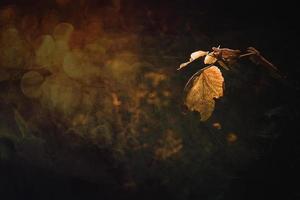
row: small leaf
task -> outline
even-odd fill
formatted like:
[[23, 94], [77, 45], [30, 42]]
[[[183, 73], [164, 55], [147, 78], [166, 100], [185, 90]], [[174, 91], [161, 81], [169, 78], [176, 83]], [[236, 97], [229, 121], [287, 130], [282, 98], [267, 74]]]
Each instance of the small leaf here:
[[193, 60], [195, 60], [201, 57], [203, 57], [207, 55], [209, 53], [206, 51], [198, 50], [200, 51], [193, 52], [191, 55], [190, 61]]
[[179, 70], [180, 70], [185, 67], [189, 64], [191, 63], [191, 61], [187, 61], [189, 62], [182, 63], [179, 68], [176, 69]]
[[184, 67], [185, 67], [193, 61], [201, 57], [203, 57], [207, 55], [209, 53], [206, 51], [198, 50], [200, 51], [193, 52], [190, 57], [190, 60], [188, 62], [182, 63], [178, 69], [176, 70], [179, 70], [183, 68]]
[[214, 64], [217, 60], [217, 59], [214, 55], [212, 51], [211, 53], [207, 54], [204, 60], [204, 63], [207, 64]]
[[189, 110], [199, 112], [201, 116], [201, 121], [206, 121], [211, 115], [214, 110], [215, 104], [214, 98], [218, 98], [223, 96], [223, 87], [224, 79], [221, 72], [218, 67], [214, 66], [204, 69], [200, 75], [194, 79], [191, 87], [187, 93], [186, 97], [185, 102]]
[[217, 48], [213, 47], [212, 49], [213, 49], [214, 54], [216, 57], [220, 56], [223, 60], [227, 61], [230, 60], [234, 60], [238, 58], [240, 56], [241, 52], [240, 50], [236, 50], [227, 48]]

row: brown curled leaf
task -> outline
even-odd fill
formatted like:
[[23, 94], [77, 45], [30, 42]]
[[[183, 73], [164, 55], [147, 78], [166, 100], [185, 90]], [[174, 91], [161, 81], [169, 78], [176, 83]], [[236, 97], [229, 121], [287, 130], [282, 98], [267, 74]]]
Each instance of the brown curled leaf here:
[[214, 47], [212, 48], [213, 52], [213, 53], [216, 57], [225, 61], [231, 60], [235, 60], [236, 59], [240, 56], [241, 52], [240, 50], [236, 50], [227, 48], [218, 48]]

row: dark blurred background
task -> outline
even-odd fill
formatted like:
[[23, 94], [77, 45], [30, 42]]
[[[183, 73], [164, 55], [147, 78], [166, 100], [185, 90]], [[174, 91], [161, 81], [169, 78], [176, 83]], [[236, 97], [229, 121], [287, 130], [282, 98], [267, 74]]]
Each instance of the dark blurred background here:
[[[10, 78], [1, 78], [0, 121], [0, 199], [60, 199], [64, 198], [81, 199], [208, 199], [223, 200], [272, 199], [277, 198], [291, 200], [300, 198], [298, 179], [300, 154], [299, 143], [299, 53], [298, 8], [293, 1], [262, 1], [176, 0], [172, 1], [104, 0], [47, 0], [43, 1], [27, 0], [0, 0], [1, 13], [1, 73], [8, 73]], [[275, 79], [265, 70], [245, 60], [235, 69], [231, 71], [222, 71], [225, 79], [225, 95], [217, 103], [212, 117], [206, 122], [200, 122], [198, 115], [182, 109], [183, 88], [185, 83], [201, 64], [197, 62], [181, 72], [175, 71], [179, 64], [187, 60], [191, 52], [218, 46], [244, 50], [250, 46], [255, 47], [285, 74], [283, 79]], [[45, 58], [46, 62], [40, 62], [37, 58], [39, 54], [40, 36], [53, 35], [53, 45], [62, 33], [54, 27], [63, 22], [69, 23], [66, 27], [73, 31], [66, 50], [83, 56], [83, 62], [97, 68], [85, 68], [74, 75], [65, 69], [66, 76], [59, 70], [65, 66], [66, 58], [62, 58], [63, 63], [54, 64]], [[47, 85], [43, 91], [58, 91], [53, 96], [36, 99], [22, 89], [22, 78], [32, 66], [47, 67], [46, 72], [40, 71]], [[96, 93], [88, 103], [80, 103], [72, 108], [74, 99], [85, 95], [84, 90]], [[17, 30], [22, 46], [14, 47], [15, 43], [8, 39], [12, 29]], [[57, 49], [57, 61], [68, 54], [65, 50]], [[17, 55], [23, 58], [18, 67], [14, 67]], [[70, 91], [70, 96], [59, 96]], [[23, 55], [23, 46], [29, 53]], [[64, 84], [66, 89], [58, 90]], [[99, 77], [92, 77], [99, 72]], [[64, 100], [56, 102], [55, 98]], [[11, 60], [6, 58], [13, 55]]]

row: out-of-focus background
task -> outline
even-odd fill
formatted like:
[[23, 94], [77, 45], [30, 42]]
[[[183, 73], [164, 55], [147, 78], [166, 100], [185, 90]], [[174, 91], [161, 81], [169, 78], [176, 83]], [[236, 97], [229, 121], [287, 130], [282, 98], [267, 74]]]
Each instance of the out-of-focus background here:
[[[47, 0], [43, 1], [25, 0], [1, 0], [0, 5], [0, 199], [60, 199], [64, 198], [81, 199], [206, 199], [210, 200], [283, 199], [300, 199], [298, 176], [300, 152], [299, 145], [299, 60], [297, 7], [290, 2], [239, 1], [179, 0], [170, 1], [106, 0]], [[181, 71], [176, 71], [180, 63], [187, 61], [192, 51], [209, 49], [218, 46], [244, 50], [250, 46], [257, 48], [265, 57], [278, 67], [284, 76], [280, 79], [273, 77], [267, 70], [244, 59], [229, 71], [221, 69], [225, 80], [225, 96], [216, 101], [216, 106], [211, 118], [202, 123], [198, 113], [188, 111], [183, 104], [184, 95], [183, 88], [190, 76], [205, 65], [200, 60]]]

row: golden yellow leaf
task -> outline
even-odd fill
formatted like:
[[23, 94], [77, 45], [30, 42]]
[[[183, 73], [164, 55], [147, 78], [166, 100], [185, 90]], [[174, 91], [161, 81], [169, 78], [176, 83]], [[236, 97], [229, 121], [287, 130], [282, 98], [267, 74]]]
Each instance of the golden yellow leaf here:
[[203, 70], [201, 74], [193, 80], [192, 85], [188, 92], [185, 101], [185, 103], [190, 111], [198, 111], [201, 116], [201, 121], [207, 120], [211, 115], [214, 110], [215, 104], [214, 98], [218, 98], [223, 96], [223, 87], [224, 79], [221, 72], [218, 67], [212, 66], [204, 70]]
[[217, 59], [213, 54], [213, 52], [212, 52], [208, 54], [207, 54], [204, 60], [204, 63], [207, 64], [214, 64], [217, 60]]

